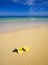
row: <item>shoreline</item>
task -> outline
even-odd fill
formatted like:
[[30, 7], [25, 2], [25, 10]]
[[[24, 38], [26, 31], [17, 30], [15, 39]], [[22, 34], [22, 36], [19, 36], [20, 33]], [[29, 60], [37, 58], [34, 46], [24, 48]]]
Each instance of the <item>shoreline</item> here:
[[17, 22], [13, 21], [15, 22], [11, 22], [1, 23], [0, 26], [0, 34], [5, 33], [13, 32], [22, 30], [35, 28], [39, 28], [43, 29], [44, 28], [48, 28], [48, 22], [44, 22], [40, 21], [39, 22], [35, 21], [28, 22], [24, 21], [26, 22], [19, 22], [15, 21]]

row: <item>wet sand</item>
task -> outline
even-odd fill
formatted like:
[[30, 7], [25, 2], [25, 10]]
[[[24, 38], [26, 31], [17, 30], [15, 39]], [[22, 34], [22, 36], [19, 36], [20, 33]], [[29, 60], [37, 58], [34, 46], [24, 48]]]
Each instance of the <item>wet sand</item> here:
[[[11, 32], [0, 34], [0, 65], [48, 65], [48, 27], [41, 27], [39, 28], [35, 28], [20, 30], [15, 32]], [[21, 54], [14, 53], [11, 51], [15, 48], [20, 47], [24, 47], [26, 45], [30, 46], [29, 47], [29, 51], [28, 52], [24, 52]]]

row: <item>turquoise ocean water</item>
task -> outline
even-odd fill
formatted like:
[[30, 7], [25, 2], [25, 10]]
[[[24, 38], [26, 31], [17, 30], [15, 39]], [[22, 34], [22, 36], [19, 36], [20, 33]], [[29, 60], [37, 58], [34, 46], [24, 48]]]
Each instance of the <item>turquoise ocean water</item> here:
[[[24, 17], [20, 16], [3, 16], [1, 17], [0, 15], [0, 22], [10, 22], [7, 20], [18, 20], [18, 21], [23, 20], [27, 20], [28, 21], [33, 20], [37, 21], [35, 20], [39, 20], [42, 21], [40, 20], [47, 21], [48, 23], [48, 17], [44, 16], [32, 16], [34, 17], [30, 16], [32, 17], [28, 16], [22, 16]], [[24, 21], [22, 21], [22, 22], [23, 22]]]

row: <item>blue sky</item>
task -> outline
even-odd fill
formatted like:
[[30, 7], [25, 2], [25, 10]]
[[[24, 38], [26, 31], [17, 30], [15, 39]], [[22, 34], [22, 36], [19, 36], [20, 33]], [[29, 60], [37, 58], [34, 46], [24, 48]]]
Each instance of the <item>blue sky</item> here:
[[48, 0], [0, 0], [0, 16], [48, 16]]

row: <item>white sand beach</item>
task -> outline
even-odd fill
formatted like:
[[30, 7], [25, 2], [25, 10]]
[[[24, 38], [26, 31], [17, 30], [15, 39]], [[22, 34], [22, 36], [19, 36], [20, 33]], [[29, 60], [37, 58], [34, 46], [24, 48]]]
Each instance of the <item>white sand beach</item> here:
[[[26, 29], [25, 28], [21, 30], [9, 32], [7, 33], [1, 33], [1, 30], [0, 33], [0, 65], [48, 65], [48, 24], [46, 25], [34, 28], [30, 27], [32, 25], [28, 25], [30, 26]], [[28, 45], [29, 49], [29, 51], [28, 52], [24, 52], [21, 54], [14, 53], [11, 51], [15, 48], [20, 47], [25, 47], [23, 46]]]

